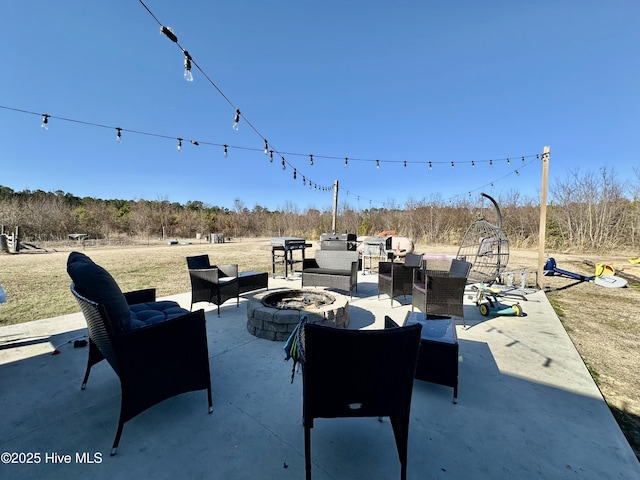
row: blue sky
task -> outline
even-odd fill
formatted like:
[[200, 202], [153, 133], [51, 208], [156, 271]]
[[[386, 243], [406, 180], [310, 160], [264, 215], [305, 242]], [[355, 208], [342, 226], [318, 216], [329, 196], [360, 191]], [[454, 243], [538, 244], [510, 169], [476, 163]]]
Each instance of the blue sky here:
[[[0, 91], [1, 184], [17, 190], [59, 190], [83, 197], [160, 200], [184, 203], [191, 200], [232, 208], [237, 198], [247, 207], [331, 209], [333, 195], [329, 187], [339, 180], [339, 202], [356, 208], [381, 207], [436, 199], [479, 198], [480, 193], [539, 197], [542, 165], [534, 156], [550, 145], [550, 185], [575, 173], [610, 168], [622, 179], [634, 178], [640, 150], [640, 68], [638, 60], [640, 3], [635, 0], [485, 1], [272, 1], [144, 0], [161, 25], [173, 28], [179, 46], [160, 33], [160, 26], [138, 0], [3, 1]], [[193, 82], [184, 81], [182, 46], [194, 59]], [[262, 152], [265, 138], [274, 152], [273, 164]], [[232, 128], [236, 107], [243, 113], [237, 131]], [[47, 131], [39, 127], [44, 113], [51, 115]], [[116, 141], [116, 127], [123, 128], [121, 144]], [[177, 138], [183, 138], [183, 150], [177, 151]]]

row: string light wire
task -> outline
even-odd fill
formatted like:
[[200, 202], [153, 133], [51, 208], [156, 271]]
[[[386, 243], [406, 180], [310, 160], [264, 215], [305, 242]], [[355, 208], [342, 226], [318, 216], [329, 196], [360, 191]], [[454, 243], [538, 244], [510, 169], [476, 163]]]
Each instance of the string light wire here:
[[[445, 160], [437, 161], [432, 160], [428, 161], [385, 160], [321, 155], [310, 155], [294, 152], [278, 152], [274, 150], [269, 150], [269, 159], [272, 164], [274, 152], [280, 155], [285, 167], [288, 165], [297, 172], [297, 168], [287, 161], [283, 155], [292, 156], [309, 157], [313, 159], [340, 160], [346, 162], [356, 161], [374, 163], [378, 166], [383, 162], [393, 164], [426, 164], [431, 170], [435, 164], [453, 163]], [[112, 130], [116, 129], [117, 133], [122, 133], [142, 135], [176, 141], [177, 137], [179, 150], [181, 151], [183, 138], [172, 135], [167, 135], [144, 131], [111, 126], [99, 123], [46, 114], [47, 124], [50, 119]], [[523, 168], [540, 159], [540, 154], [533, 155], [522, 155], [520, 167], [503, 176], [468, 192], [479, 191], [490, 186], [493, 187], [495, 183], [511, 175], [519, 175]], [[188, 140], [192, 145], [197, 146], [202, 145], [220, 147], [225, 151], [231, 149], [260, 152], [264, 152], [264, 149], [206, 141]], [[41, 113], [0, 105], [0, 109], [38, 116], [44, 118], [46, 117]], [[332, 191], [334, 186], [319, 186], [305, 175], [301, 175], [305, 182], [309, 182], [310, 187], [315, 184], [315, 190], [326, 191]], [[457, 161], [458, 165], [463, 164], [470, 164], [474, 169], [477, 163], [488, 163], [492, 167], [494, 159], [484, 160]], [[384, 205], [382, 202], [364, 197], [350, 190], [344, 190], [347, 195], [351, 194], [377, 204]], [[265, 146], [272, 145], [265, 141]], [[458, 198], [455, 195], [452, 199]]]

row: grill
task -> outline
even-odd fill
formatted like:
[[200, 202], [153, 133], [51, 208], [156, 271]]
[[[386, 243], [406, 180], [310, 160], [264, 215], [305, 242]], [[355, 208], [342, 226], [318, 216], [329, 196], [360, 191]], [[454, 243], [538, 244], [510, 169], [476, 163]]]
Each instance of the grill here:
[[368, 270], [371, 271], [372, 258], [384, 259], [388, 259], [389, 253], [392, 249], [392, 236], [386, 237], [367, 237], [363, 240], [362, 257], [362, 270], [365, 274], [366, 264], [366, 259], [369, 258], [369, 265]]
[[323, 233], [320, 237], [320, 246], [321, 250], [355, 251], [357, 248], [357, 239], [355, 234], [337, 234]]
[[[304, 263], [305, 257], [305, 249], [312, 246], [305, 239], [296, 237], [271, 237], [270, 242], [272, 249], [272, 275], [275, 279], [276, 266], [280, 264], [283, 268], [285, 278], [288, 278], [290, 268], [292, 274], [294, 271], [294, 263]], [[300, 250], [302, 255], [302, 260], [293, 260], [293, 251]]]

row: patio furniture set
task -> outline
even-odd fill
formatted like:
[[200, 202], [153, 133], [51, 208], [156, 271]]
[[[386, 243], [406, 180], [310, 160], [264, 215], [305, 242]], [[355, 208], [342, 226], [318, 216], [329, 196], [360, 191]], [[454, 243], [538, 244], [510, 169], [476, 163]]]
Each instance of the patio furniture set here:
[[[419, 257], [407, 255], [404, 264], [391, 262], [380, 267], [379, 293], [388, 293], [392, 301], [396, 296], [418, 293], [416, 306], [424, 313], [410, 312], [401, 327], [386, 316], [384, 330], [348, 330], [306, 322], [296, 333], [303, 348], [303, 416], [305, 431], [305, 463], [307, 479], [311, 478], [310, 432], [314, 418], [331, 418], [351, 416], [390, 417], [401, 465], [401, 478], [406, 478], [409, 411], [414, 377], [454, 387], [454, 401], [457, 397], [457, 341], [453, 319], [441, 320], [442, 325], [424, 323], [432, 313], [458, 315], [449, 299], [433, 310], [430, 303], [438, 295], [430, 290], [442, 279], [458, 279], [466, 265], [453, 264], [448, 272], [428, 271]], [[116, 455], [124, 424], [147, 409], [173, 396], [192, 391], [205, 390], [210, 414], [213, 410], [212, 393], [204, 309], [190, 311], [171, 301], [156, 301], [154, 289], [123, 293], [111, 275], [83, 253], [73, 252], [68, 256], [67, 271], [72, 281], [70, 288], [87, 322], [89, 337], [89, 355], [82, 386], [84, 391], [93, 365], [106, 359], [120, 379], [122, 395], [119, 420], [111, 454]], [[207, 254], [186, 258], [192, 287], [191, 310], [194, 303], [205, 301], [215, 304], [220, 316], [220, 304], [234, 297], [239, 305], [239, 294], [268, 287], [267, 272], [238, 272], [238, 265], [211, 265]], [[334, 249], [316, 251], [315, 258], [303, 260], [302, 284], [326, 287], [348, 291], [357, 290], [358, 251]], [[416, 286], [416, 278], [425, 282]]]

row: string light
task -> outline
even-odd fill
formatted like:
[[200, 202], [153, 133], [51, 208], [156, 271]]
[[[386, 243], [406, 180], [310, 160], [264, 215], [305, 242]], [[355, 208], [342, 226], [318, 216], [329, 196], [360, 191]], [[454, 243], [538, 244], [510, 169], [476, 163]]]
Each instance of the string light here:
[[184, 60], [184, 79], [188, 82], [192, 82], [193, 80], [193, 76], [191, 70], [191, 57], [188, 52], [184, 50], [185, 59]]
[[239, 128], [239, 124], [241, 113], [239, 109], [236, 109], [235, 117], [234, 118], [234, 122], [232, 128], [237, 131]]
[[472, 168], [475, 168], [475, 163], [472, 159], [471, 166], [472, 164]]
[[282, 170], [286, 170], [286, 166], [285, 159], [286, 158], [282, 157]]
[[268, 151], [268, 143], [266, 139], [264, 139], [264, 153], [266, 156], [269, 152]]
[[294, 167], [293, 176], [294, 181], [297, 177], [297, 171]]
[[303, 176], [303, 185], [306, 186], [306, 178], [307, 177]]
[[50, 116], [51, 115], [45, 114], [43, 114], [42, 117], [42, 121], [41, 126], [44, 130], [48, 130], [48, 120]]
[[[79, 120], [53, 116], [45, 114], [12, 108], [0, 105], [0, 109], [12, 110], [18, 112], [41, 116], [42, 120], [42, 127], [47, 128], [50, 118], [103, 128], [115, 128], [117, 132], [116, 139], [121, 143], [123, 130], [130, 133], [147, 135], [155, 137], [172, 138], [167, 136], [149, 132], [130, 130], [120, 127], [110, 127], [106, 125]], [[270, 152], [270, 162], [273, 162], [273, 158], [274, 150], [268, 150], [269, 143], [263, 136], [263, 140], [268, 153]], [[182, 137], [173, 137], [177, 142], [178, 151], [182, 151]], [[533, 158], [533, 154], [526, 156], [521, 156], [521, 162], [527, 166], [526, 157]], [[325, 188], [317, 185], [315, 185], [316, 190], [327, 191], [333, 190], [330, 188]], [[408, 163], [425, 163], [423, 162], [411, 162], [403, 159], [402, 163], [405, 169]], [[195, 140], [189, 140], [194, 146], [200, 146], [199, 142]], [[534, 159], [546, 158], [545, 155], [536, 154]], [[510, 156], [503, 159], [507, 164], [511, 165]], [[434, 162], [428, 160], [429, 169], [432, 170]], [[471, 163], [472, 167], [475, 168], [475, 160], [461, 163]], [[376, 168], [379, 169], [380, 165], [380, 160], [376, 159]], [[229, 145], [224, 144], [225, 153], [228, 153]], [[244, 148], [247, 150], [257, 150], [259, 149], [240, 147], [231, 147], [234, 148]], [[346, 167], [348, 165], [349, 157], [344, 157]], [[310, 162], [314, 162], [313, 155], [309, 155]], [[371, 162], [374, 160], [364, 159], [356, 159], [363, 161]], [[519, 169], [512, 172], [520, 176]], [[203, 142], [207, 145], [218, 145], [214, 143]], [[493, 161], [491, 158], [488, 165], [493, 166]], [[324, 156], [320, 158], [340, 158], [334, 157]], [[286, 169], [286, 159], [283, 158], [285, 164], [283, 169]], [[455, 162], [451, 161], [453, 169], [455, 166]], [[291, 153], [294, 155], [303, 155], [299, 153]], [[400, 163], [396, 161], [389, 160], [393, 163]], [[303, 180], [306, 184], [306, 175]], [[354, 193], [346, 191], [347, 194]], [[308, 183], [312, 184], [311, 179]], [[494, 187], [493, 182], [490, 186]], [[436, 163], [445, 163], [441, 161]], [[497, 160], [502, 162], [502, 159]], [[295, 174], [297, 175], [297, 168]]]
[[[154, 19], [160, 26], [160, 32], [166, 36], [180, 48], [185, 58], [185, 78], [188, 70], [190, 73], [190, 67], [192, 63], [202, 72], [207, 80], [214, 86], [227, 102], [233, 106], [236, 112], [234, 120], [233, 129], [238, 130], [240, 118], [240, 110], [236, 108], [226, 96], [201, 68], [197, 64], [183, 47], [178, 44], [178, 38], [171, 28], [161, 25], [159, 21], [150, 9], [141, 0], [140, 2]], [[246, 123], [259, 135], [263, 138], [265, 145], [264, 154], [268, 154], [268, 143], [260, 133], [253, 126], [250, 122]], [[402, 161], [405, 170], [407, 167], [407, 163], [412, 163], [405, 160]], [[380, 169], [380, 160], [376, 159], [376, 168]], [[313, 156], [310, 154], [310, 164], [313, 165]], [[475, 168], [475, 161], [462, 163], [471, 163], [473, 168]], [[345, 157], [345, 168], [348, 164], [348, 157]], [[432, 170], [432, 162], [429, 160], [429, 169]], [[506, 158], [507, 165], [510, 165], [510, 158]], [[455, 169], [455, 164], [452, 160], [451, 167]], [[493, 161], [489, 160], [490, 167], [493, 165]], [[536, 155], [536, 159], [540, 159], [540, 155]], [[324, 189], [320, 187], [321, 190], [325, 191], [330, 189]], [[371, 161], [373, 160], [357, 159], [360, 160]], [[325, 158], [337, 158], [335, 157], [322, 157]], [[521, 162], [525, 162], [524, 156]], [[396, 163], [396, 161], [391, 160], [392, 163]], [[272, 154], [269, 160], [272, 161]], [[292, 155], [301, 155], [295, 153]], [[425, 162], [416, 162], [420, 164]], [[444, 162], [435, 162], [438, 163], [446, 163]], [[316, 189], [319, 187], [316, 184]]]
[[347, 167], [348, 165], [348, 157], [345, 157], [345, 162], [344, 166]]
[[223, 152], [225, 159], [228, 155], [228, 145], [224, 144], [226, 145], [223, 145]]
[[312, 153], [310, 156], [309, 154], [310, 160], [310, 165], [312, 166], [314, 165], [314, 161]]
[[161, 25], [160, 32], [169, 38], [172, 42], [177, 43], [178, 39], [171, 28], [170, 27], [166, 27]]

